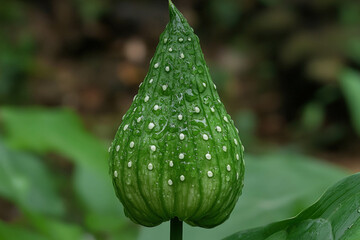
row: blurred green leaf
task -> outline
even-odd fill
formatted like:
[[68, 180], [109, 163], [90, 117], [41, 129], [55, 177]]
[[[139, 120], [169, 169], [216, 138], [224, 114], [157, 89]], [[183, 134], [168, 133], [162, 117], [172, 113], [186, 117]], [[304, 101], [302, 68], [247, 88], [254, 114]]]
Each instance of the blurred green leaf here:
[[347, 103], [351, 118], [352, 123], [354, 128], [355, 129], [357, 134], [360, 135], [360, 80], [360, 72], [359, 72], [349, 68], [344, 70], [340, 76], [340, 85], [341, 87]]
[[6, 240], [11, 239], [18, 240], [16, 239], [27, 240], [43, 240], [47, 239], [39, 234], [32, 232], [24, 228], [16, 226], [13, 224], [8, 224], [1, 221], [0, 222], [0, 239]]
[[7, 134], [7, 142], [14, 147], [34, 151], [41, 153], [52, 151], [56, 152], [68, 158], [78, 164], [91, 167], [104, 176], [107, 176], [107, 157], [106, 146], [85, 130], [80, 120], [75, 113], [67, 109], [47, 109], [32, 107], [34, 108], [19, 108], [3, 107], [0, 111], [0, 115], [2, 118], [3, 124]]
[[360, 235], [360, 172], [342, 180], [326, 191], [324, 195], [314, 204], [302, 212], [294, 218], [264, 226], [259, 228], [241, 231], [225, 239], [232, 240], [271, 240], [308, 240], [331, 239], [337, 240], [342, 239], [359, 239]]
[[[330, 165], [319, 162], [317, 159], [289, 152], [271, 153], [262, 156], [246, 154], [246, 162], [245, 185], [243, 193], [229, 219], [221, 225], [213, 229], [202, 229], [185, 225], [184, 237], [194, 239], [219, 239], [227, 236], [233, 232], [266, 224], [293, 216], [314, 202], [327, 187], [347, 175], [346, 172]], [[139, 239], [143, 240], [148, 239], [153, 239], [164, 240], [168, 238], [169, 228], [169, 223], [167, 222], [155, 228], [141, 228]]]
[[304, 108], [302, 114], [302, 120], [301, 118], [303, 128], [308, 132], [312, 132], [318, 130], [322, 125], [324, 121], [325, 116], [325, 112], [324, 107], [323, 105], [316, 102], [309, 102]]
[[112, 185], [110, 178], [104, 178], [102, 175], [90, 168], [79, 166], [76, 170], [74, 178], [75, 188], [81, 199], [87, 209], [85, 216], [85, 221], [88, 227], [95, 231], [113, 231], [121, 227], [129, 222], [124, 215], [122, 205], [116, 197]]
[[[44, 152], [53, 151], [59, 154], [67, 157], [77, 165], [75, 171], [74, 180], [74, 187], [84, 207], [87, 227], [95, 231], [112, 231], [119, 228], [129, 221], [123, 215], [122, 205], [116, 197], [112, 187], [111, 179], [108, 175], [107, 162], [107, 153], [104, 145], [85, 130], [78, 117], [72, 111], [61, 109], [53, 110], [38, 108], [30, 108], [26, 109], [18, 108], [3, 108], [0, 113], [3, 118], [3, 122], [8, 134], [8, 142], [13, 146], [43, 153]], [[104, 228], [104, 223], [113, 221], [115, 219], [117, 220]], [[104, 221], [91, 221], [95, 218], [101, 219]]]
[[248, 149], [249, 147], [251, 148], [256, 142], [256, 131], [257, 125], [258, 123], [257, 118], [254, 112], [250, 110], [244, 110], [237, 112], [237, 113], [235, 117], [235, 124], [239, 131], [243, 145]]
[[0, 140], [0, 195], [18, 204], [23, 208], [30, 209], [34, 212], [56, 215], [60, 215], [64, 213], [64, 206], [60, 196], [56, 193], [53, 179], [48, 170], [40, 160], [34, 156], [20, 152], [16, 152], [6, 148]]
[[63, 222], [58, 220], [27, 212], [26, 215], [31, 225], [39, 232], [48, 237], [48, 239], [55, 240], [61, 240], [65, 239], [70, 240], [77, 240], [84, 239], [85, 235], [83, 231], [79, 226], [72, 224]]

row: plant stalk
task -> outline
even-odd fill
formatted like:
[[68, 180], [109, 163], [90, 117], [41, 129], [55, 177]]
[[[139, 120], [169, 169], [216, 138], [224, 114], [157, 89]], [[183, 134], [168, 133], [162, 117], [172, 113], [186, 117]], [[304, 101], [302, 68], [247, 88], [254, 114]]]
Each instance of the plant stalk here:
[[170, 225], [170, 240], [182, 240], [183, 238], [183, 222], [181, 221], [176, 217], [172, 219], [171, 218]]

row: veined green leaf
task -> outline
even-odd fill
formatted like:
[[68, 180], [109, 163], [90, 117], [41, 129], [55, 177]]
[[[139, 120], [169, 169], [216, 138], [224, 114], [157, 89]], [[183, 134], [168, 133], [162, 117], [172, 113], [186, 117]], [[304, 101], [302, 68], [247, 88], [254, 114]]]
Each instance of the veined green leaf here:
[[303, 240], [329, 240], [359, 239], [360, 235], [360, 172], [342, 180], [326, 191], [324, 195], [314, 204], [293, 218], [258, 228], [242, 231], [228, 237], [227, 240]]

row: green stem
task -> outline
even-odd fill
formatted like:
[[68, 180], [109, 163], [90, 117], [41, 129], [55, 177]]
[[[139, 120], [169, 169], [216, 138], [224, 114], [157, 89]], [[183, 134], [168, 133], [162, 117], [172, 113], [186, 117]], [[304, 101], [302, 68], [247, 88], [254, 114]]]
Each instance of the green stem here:
[[171, 218], [170, 225], [170, 240], [182, 240], [183, 238], [183, 222], [181, 221], [176, 217], [172, 219]]

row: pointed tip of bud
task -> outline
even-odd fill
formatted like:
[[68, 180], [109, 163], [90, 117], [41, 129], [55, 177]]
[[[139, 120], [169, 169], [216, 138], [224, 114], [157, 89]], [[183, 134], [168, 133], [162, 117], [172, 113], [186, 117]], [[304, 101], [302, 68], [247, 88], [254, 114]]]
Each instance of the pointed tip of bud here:
[[169, 11], [170, 21], [171, 23], [176, 25], [177, 27], [177, 28], [185, 30], [185, 29], [190, 28], [190, 27], [187, 22], [185, 18], [182, 14], [176, 7], [171, 0], [169, 0]]

